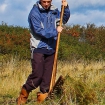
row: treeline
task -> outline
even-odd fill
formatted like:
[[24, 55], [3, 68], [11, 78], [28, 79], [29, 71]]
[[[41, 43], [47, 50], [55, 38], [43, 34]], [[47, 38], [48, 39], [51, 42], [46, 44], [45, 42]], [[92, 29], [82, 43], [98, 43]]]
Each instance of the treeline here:
[[20, 58], [24, 59], [22, 58], [28, 59], [30, 55], [30, 48], [29, 44], [30, 42], [29, 38], [30, 38], [29, 30], [26, 28], [25, 28], [18, 26], [9, 26], [5, 23], [2, 23], [2, 25], [0, 25], [0, 54], [3, 55], [7, 55], [20, 56]]
[[[93, 24], [87, 24], [87, 26], [86, 27], [78, 25], [66, 26], [64, 26], [64, 29], [62, 33], [61, 34], [59, 50], [58, 59], [61, 60], [70, 60], [74, 59], [78, 60], [82, 59], [91, 60], [96, 60], [105, 59], [105, 27], [103, 26], [97, 27]], [[7, 55], [12, 55], [16, 56], [16, 55], [23, 59], [30, 59], [30, 36], [29, 29], [27, 28], [22, 27], [18, 26], [9, 26], [5, 23], [2, 23], [0, 26], [0, 56]]]

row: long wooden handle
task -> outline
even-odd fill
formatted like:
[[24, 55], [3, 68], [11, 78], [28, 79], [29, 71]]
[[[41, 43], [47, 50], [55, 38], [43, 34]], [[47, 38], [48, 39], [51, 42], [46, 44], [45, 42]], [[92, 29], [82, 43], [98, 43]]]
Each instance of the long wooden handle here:
[[[54, 86], [56, 77], [56, 73], [57, 69], [56, 71], [57, 67], [57, 62], [58, 52], [60, 39], [60, 35], [61, 33], [59, 31], [58, 36], [56, 45], [56, 49], [55, 54], [53, 67], [51, 80], [50, 85], [49, 93], [51, 93], [52, 90]], [[60, 24], [58, 25], [62, 26], [62, 23], [64, 11], [64, 6], [62, 4], [62, 7], [60, 17]]]

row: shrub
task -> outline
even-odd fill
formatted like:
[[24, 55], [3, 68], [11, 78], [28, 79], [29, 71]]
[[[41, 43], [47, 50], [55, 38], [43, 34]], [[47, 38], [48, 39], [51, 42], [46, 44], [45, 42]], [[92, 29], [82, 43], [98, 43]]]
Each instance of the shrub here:
[[[59, 46], [59, 50], [58, 59], [63, 60], [68, 60], [77, 59], [77, 60], [81, 59], [92, 60], [96, 60], [105, 59], [105, 37], [104, 39], [105, 33], [105, 27], [103, 26], [97, 27], [93, 24], [87, 24], [87, 27], [85, 27], [78, 25], [69, 26], [65, 26], [65, 28], [61, 34], [60, 42]], [[26, 28], [18, 26], [9, 26], [6, 24], [2, 23], [2, 25], [0, 25], [0, 53], [3, 54], [7, 54], [18, 55], [22, 58], [29, 59], [30, 57], [30, 40], [30, 36], [28, 28]]]

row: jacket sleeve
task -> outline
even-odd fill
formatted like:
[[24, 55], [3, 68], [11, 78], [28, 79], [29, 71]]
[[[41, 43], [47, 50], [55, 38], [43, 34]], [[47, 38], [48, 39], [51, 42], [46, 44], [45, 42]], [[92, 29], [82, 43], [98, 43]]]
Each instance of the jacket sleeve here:
[[43, 24], [42, 24], [40, 15], [37, 13], [30, 13], [29, 15], [28, 22], [29, 20], [29, 25], [32, 31], [36, 34], [41, 36], [42, 37], [47, 38], [51, 38], [56, 37], [58, 33], [56, 29], [57, 28], [47, 27], [49, 28], [44, 28]]
[[65, 6], [63, 18], [63, 24], [66, 24], [70, 17], [70, 10], [68, 4], [66, 8]]

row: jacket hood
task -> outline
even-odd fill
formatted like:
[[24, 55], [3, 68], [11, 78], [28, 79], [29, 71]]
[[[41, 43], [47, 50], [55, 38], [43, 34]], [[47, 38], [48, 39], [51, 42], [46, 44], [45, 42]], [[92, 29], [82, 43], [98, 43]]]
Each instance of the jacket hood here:
[[[38, 6], [40, 10], [44, 11], [45, 10], [41, 5], [39, 2], [41, 1], [37, 1], [35, 5], [34, 3], [34, 6]], [[58, 8], [56, 7], [52, 4], [51, 3], [50, 10], [56, 10]]]

